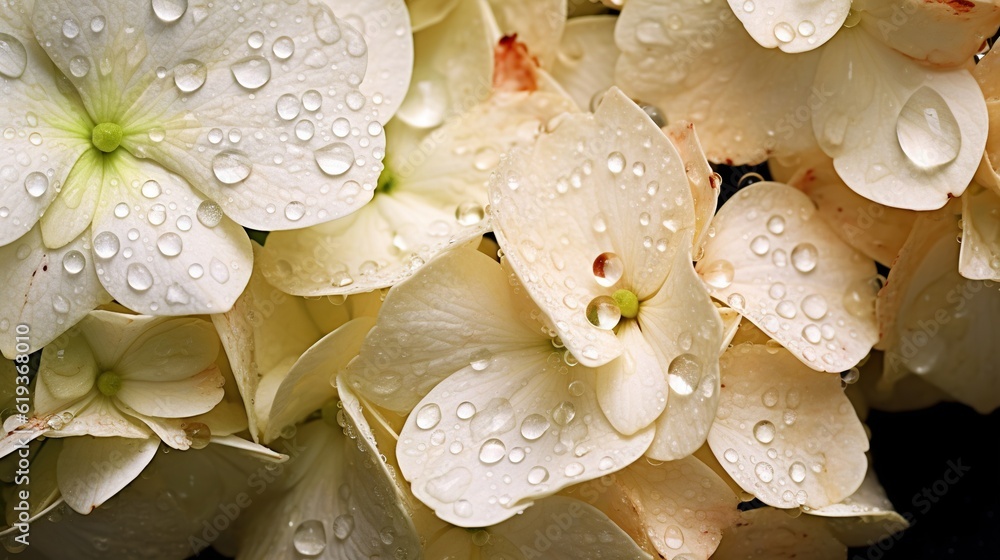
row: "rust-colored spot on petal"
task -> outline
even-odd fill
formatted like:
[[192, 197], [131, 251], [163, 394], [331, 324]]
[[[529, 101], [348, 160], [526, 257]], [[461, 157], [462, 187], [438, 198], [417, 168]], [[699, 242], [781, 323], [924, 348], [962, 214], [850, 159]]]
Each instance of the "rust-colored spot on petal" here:
[[517, 34], [502, 37], [494, 50], [494, 57], [495, 61], [493, 81], [493, 87], [495, 91], [515, 92], [520, 91], [534, 92], [538, 89], [537, 77], [538, 61], [529, 51], [527, 45], [517, 40]]

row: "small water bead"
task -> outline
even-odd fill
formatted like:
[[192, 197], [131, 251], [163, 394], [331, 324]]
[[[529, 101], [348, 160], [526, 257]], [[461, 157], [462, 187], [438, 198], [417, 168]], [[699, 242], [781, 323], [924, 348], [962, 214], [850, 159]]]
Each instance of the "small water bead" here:
[[73, 275], [80, 273], [86, 265], [86, 259], [82, 253], [73, 249], [65, 254], [62, 261], [63, 267], [66, 272]]
[[592, 268], [595, 279], [599, 285], [606, 287], [611, 287], [620, 280], [624, 273], [624, 262], [616, 253], [606, 252], [600, 254], [594, 261]]
[[166, 219], [166, 207], [162, 204], [154, 204], [147, 214], [147, 219], [149, 223], [155, 226], [158, 226], [164, 223]]
[[127, 237], [130, 241], [134, 241], [138, 239], [140, 234], [138, 230], [134, 228], [131, 228], [127, 233]]
[[793, 482], [800, 483], [804, 481], [806, 474], [806, 469], [803, 463], [796, 461], [789, 468], [789, 476]]
[[114, 215], [119, 218], [124, 218], [128, 216], [130, 212], [130, 209], [127, 203], [122, 202], [117, 204], [114, 209]]
[[793, 302], [786, 300], [782, 300], [776, 307], [776, 311], [779, 316], [786, 319], [793, 319], [797, 314], [796, 308]]
[[192, 264], [188, 269], [188, 273], [191, 278], [195, 279], [199, 279], [204, 275], [204, 270], [202, 266], [198, 264]]
[[779, 235], [783, 233], [785, 229], [785, 222], [784, 218], [778, 215], [774, 215], [768, 219], [767, 224], [767, 228], [770, 233], [777, 235]]
[[345, 118], [341, 117], [334, 120], [331, 129], [335, 136], [339, 138], [345, 138], [350, 134], [351, 128], [350, 122]]
[[773, 29], [773, 34], [778, 41], [782, 43], [787, 43], [791, 41], [795, 38], [795, 30], [791, 25], [786, 22], [778, 22]]
[[82, 78], [90, 72], [91, 65], [88, 59], [82, 56], [76, 56], [69, 61], [69, 68], [71, 75], [78, 78]]
[[78, 24], [75, 20], [71, 19], [66, 19], [63, 23], [62, 28], [62, 32], [64, 36], [68, 39], [75, 39], [79, 35], [80, 29]]
[[763, 256], [769, 251], [770, 245], [769, 239], [765, 236], [761, 235], [752, 239], [750, 243], [750, 248], [753, 253], [759, 256]]
[[826, 316], [828, 310], [828, 306], [826, 300], [823, 296], [816, 294], [812, 294], [805, 297], [801, 303], [801, 308], [805, 315], [811, 319], [815, 320], [819, 320]]
[[482, 463], [487, 464], [493, 464], [499, 462], [506, 454], [506, 446], [500, 439], [492, 438], [483, 443], [480, 449], [479, 458]]
[[140, 187], [140, 191], [143, 196], [148, 199], [154, 199], [162, 193], [160, 184], [154, 180], [148, 180]]
[[229, 269], [221, 261], [213, 257], [209, 264], [209, 274], [215, 281], [221, 284], [225, 283], [230, 279]]
[[610, 330], [617, 326], [622, 316], [620, 308], [612, 297], [602, 295], [595, 298], [589, 303], [586, 309], [586, 316], [588, 321], [595, 327], [605, 330]]
[[808, 341], [813, 344], [817, 344], [821, 341], [822, 337], [820, 328], [814, 324], [809, 324], [804, 327], [802, 332], [802, 336]]
[[285, 60], [289, 58], [294, 54], [295, 48], [294, 41], [290, 38], [286, 36], [282, 36], [275, 40], [272, 46], [272, 52], [278, 59]]
[[284, 94], [277, 99], [276, 106], [276, 110], [280, 118], [287, 121], [295, 119], [301, 113], [301, 103], [298, 97], [291, 94]]
[[493, 356], [492, 352], [484, 347], [473, 352], [470, 356], [470, 367], [476, 371], [483, 371], [487, 369], [492, 360]]
[[337, 539], [342, 541], [348, 538], [353, 532], [355, 523], [352, 515], [348, 514], [343, 514], [336, 517], [333, 522], [333, 529], [334, 535]]
[[58, 294], [53, 297], [52, 301], [53, 309], [56, 313], [63, 314], [68, 313], [70, 309], [70, 302], [66, 298]]
[[181, 237], [177, 234], [172, 232], [168, 232], [161, 235], [157, 240], [157, 246], [161, 254], [168, 257], [173, 257], [178, 255], [181, 253], [183, 245]]
[[176, 224], [177, 228], [181, 231], [186, 232], [191, 230], [192, 224], [191, 216], [183, 215], [177, 218]]
[[99, 33], [104, 30], [106, 24], [106, 20], [104, 16], [96, 16], [90, 20], [90, 28], [93, 33]]
[[841, 373], [841, 379], [844, 384], [848, 385], [856, 383], [860, 378], [860, 371], [857, 367], [853, 367], [848, 370]]
[[815, 25], [811, 21], [807, 20], [803, 20], [798, 24], [797, 28], [798, 34], [804, 37], [810, 37], [815, 33], [816, 29]]
[[315, 126], [311, 120], [307, 119], [303, 119], [298, 122], [294, 128], [296, 138], [304, 142], [308, 141], [313, 138], [315, 131]]
[[550, 426], [549, 421], [543, 416], [539, 414], [530, 414], [521, 422], [521, 434], [526, 440], [533, 441], [538, 439], [543, 436]]
[[626, 161], [624, 155], [619, 152], [612, 152], [608, 157], [607, 165], [609, 170], [614, 174], [620, 173], [624, 169]]
[[772, 422], [766, 420], [758, 422], [754, 427], [753, 432], [754, 436], [760, 443], [767, 444], [773, 441], [775, 434], [775, 427]]
[[219, 224], [223, 216], [223, 212], [220, 206], [212, 200], [205, 200], [199, 204], [196, 212], [196, 216], [200, 223], [209, 228], [214, 227]]
[[224, 134], [222, 130], [217, 128], [213, 128], [208, 132], [207, 138], [211, 144], [215, 145], [220, 143], [224, 138]]
[[148, 138], [153, 142], [156, 143], [162, 142], [165, 138], [166, 132], [163, 128], [155, 127], [150, 129], [147, 133]]
[[105, 259], [109, 259], [115, 256], [118, 252], [120, 248], [120, 240], [114, 233], [107, 231], [99, 233], [94, 239], [93, 246], [95, 254], [100, 258]]
[[190, 441], [190, 448], [195, 449], [203, 449], [211, 442], [211, 430], [206, 424], [199, 422], [193, 422], [184, 425], [184, 431], [185, 435]]
[[306, 205], [298, 201], [294, 201], [287, 204], [284, 210], [284, 214], [287, 219], [291, 221], [298, 221], [306, 214]]
[[773, 480], [773, 476], [774, 472], [773, 467], [768, 463], [764, 462], [760, 462], [755, 466], [754, 471], [756, 475], [761, 481], [765, 483], [769, 483]]
[[734, 266], [728, 260], [717, 260], [707, 265], [703, 270], [701, 274], [706, 283], [717, 289], [724, 289], [729, 287], [733, 283], [735, 272]]
[[207, 79], [207, 69], [205, 65], [197, 60], [189, 59], [179, 63], [174, 69], [174, 81], [175, 85], [181, 92], [188, 93], [193, 93], [200, 89], [205, 83]]
[[212, 161], [212, 167], [215, 177], [224, 184], [230, 185], [239, 183], [245, 180], [251, 173], [253, 164], [249, 157], [244, 153], [236, 150], [226, 150], [217, 154]]
[[49, 180], [47, 176], [40, 172], [33, 172], [28, 174], [24, 182], [24, 186], [29, 195], [35, 198], [41, 197], [47, 190], [49, 186]]
[[666, 126], [668, 121], [664, 112], [654, 105], [646, 104], [640, 104], [640, 106], [658, 128], [662, 128]]
[[233, 64], [230, 68], [233, 75], [237, 82], [243, 87], [250, 90], [255, 90], [261, 88], [270, 80], [271, 74], [271, 67], [269, 62], [264, 57], [257, 55], [253, 55], [242, 59]]
[[552, 410], [552, 417], [556, 424], [562, 426], [566, 426], [575, 418], [576, 412], [575, 405], [569, 401], [563, 401]]
[[476, 408], [474, 404], [466, 401], [467, 402], [460, 403], [456, 410], [456, 414], [460, 419], [465, 420], [472, 418], [476, 413]]
[[323, 172], [331, 176], [340, 176], [347, 172], [354, 164], [355, 155], [352, 148], [347, 144], [339, 142], [335, 142], [315, 151], [314, 156], [317, 163]]
[[147, 290], [153, 285], [153, 276], [147, 267], [140, 263], [131, 263], [126, 270], [126, 279], [129, 286], [134, 290], [142, 292]]
[[152, 6], [154, 13], [161, 22], [166, 23], [171, 23], [175, 22], [181, 18], [187, 10], [188, 6], [188, 0], [152, 0]]
[[758, 173], [754, 172], [750, 172], [741, 176], [737, 183], [737, 188], [740, 189], [744, 188], [756, 183], [764, 181], [763, 176]]
[[363, 108], [366, 102], [366, 99], [364, 95], [357, 91], [350, 91], [345, 97], [346, 104], [352, 111], [357, 111]]
[[416, 424], [418, 428], [425, 430], [430, 430], [437, 426], [441, 419], [441, 412], [440, 408], [437, 404], [432, 403], [422, 406], [418, 411], [416, 417]]
[[455, 216], [458, 223], [463, 226], [471, 226], [480, 223], [485, 217], [485, 211], [482, 206], [473, 202], [466, 202], [459, 205], [456, 209]]
[[258, 49], [262, 47], [264, 43], [265, 39], [264, 34], [258, 31], [253, 31], [248, 37], [247, 41], [248, 45], [253, 49]]
[[734, 293], [727, 297], [727, 302], [730, 307], [738, 311], [745, 309], [746, 304], [746, 300], [742, 295], [738, 293]]
[[725, 460], [731, 463], [736, 463], [739, 459], [739, 455], [734, 449], [730, 448], [726, 449], [723, 455]]
[[794, 268], [800, 272], [805, 273], [811, 272], [817, 266], [818, 260], [818, 252], [815, 246], [810, 243], [800, 243], [793, 248], [791, 255], [791, 261]]
[[778, 394], [776, 390], [772, 388], [765, 391], [762, 395], [761, 399], [764, 406], [768, 408], [772, 408], [777, 405], [778, 399]]
[[574, 462], [569, 464], [564, 468], [564, 472], [565, 476], [570, 477], [576, 477], [581, 475], [585, 471], [585, 467], [580, 463]]
[[536, 485], [541, 484], [548, 480], [549, 476], [549, 472], [543, 467], [533, 467], [529, 472], [527, 478], [528, 484]]
[[695, 356], [691, 354], [681, 354], [672, 359], [668, 367], [668, 384], [672, 392], [682, 395], [691, 395], [700, 383], [703, 369], [700, 360]]
[[[323, 553], [326, 547], [327, 538], [323, 523], [318, 520], [313, 519], [304, 521], [297, 526], [293, 535], [293, 545], [297, 553], [307, 557], [316, 557]], [[343, 520], [338, 526], [338, 521], [351, 516], [340, 516], [334, 522], [334, 531], [337, 538], [343, 540], [348, 536], [353, 528], [353, 516], [349, 524], [351, 529], [347, 529], [347, 523]], [[339, 535], [345, 531], [343, 538]]]

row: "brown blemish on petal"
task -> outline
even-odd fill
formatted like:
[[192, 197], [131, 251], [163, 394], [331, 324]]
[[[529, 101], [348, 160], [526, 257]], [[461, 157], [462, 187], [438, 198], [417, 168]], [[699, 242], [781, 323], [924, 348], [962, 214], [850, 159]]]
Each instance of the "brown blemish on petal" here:
[[966, 13], [977, 7], [974, 2], [967, 0], [932, 0], [939, 3], [948, 5], [950, 7], [957, 13]]
[[534, 92], [538, 90], [537, 73], [539, 62], [529, 51], [527, 45], [517, 40], [517, 34], [502, 37], [494, 50], [494, 58], [495, 62], [493, 80], [493, 87], [495, 91], [515, 92], [520, 91]]

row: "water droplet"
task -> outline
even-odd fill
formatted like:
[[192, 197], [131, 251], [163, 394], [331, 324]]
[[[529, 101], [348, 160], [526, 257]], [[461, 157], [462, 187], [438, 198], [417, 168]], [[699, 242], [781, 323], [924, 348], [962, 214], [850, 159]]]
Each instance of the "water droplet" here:
[[302, 202], [294, 201], [287, 204], [284, 210], [285, 217], [291, 221], [298, 221], [305, 215], [306, 209], [305, 205]]
[[563, 401], [552, 410], [552, 417], [556, 424], [562, 426], [566, 426], [575, 418], [576, 412], [575, 405], [569, 401]]
[[492, 360], [493, 356], [492, 352], [484, 347], [473, 352], [470, 356], [470, 365], [474, 371], [483, 371], [488, 367]]
[[129, 286], [134, 290], [142, 292], [147, 290], [153, 285], [153, 276], [147, 267], [140, 263], [131, 263], [126, 270], [126, 279]]
[[95, 254], [100, 258], [105, 259], [109, 259], [115, 256], [118, 252], [120, 248], [120, 241], [116, 234], [109, 231], [99, 233], [94, 239], [93, 246]]
[[194, 279], [198, 279], [202, 277], [204, 273], [204, 270], [202, 266], [198, 264], [192, 264], [188, 269], [188, 273], [190, 277]]
[[340, 40], [342, 36], [342, 32], [339, 26], [334, 19], [333, 15], [328, 8], [317, 11], [313, 19], [314, 29], [321, 41], [327, 44], [333, 44]]
[[586, 309], [586, 317], [591, 324], [596, 327], [605, 330], [611, 330], [618, 324], [621, 318], [621, 311], [614, 299], [608, 296], [602, 296], [595, 297], [589, 304]]
[[161, 254], [168, 257], [176, 256], [180, 254], [183, 245], [181, 237], [177, 234], [172, 232], [161, 234], [157, 240], [157, 246]]
[[200, 223], [209, 228], [214, 227], [219, 224], [223, 216], [223, 212], [220, 206], [212, 200], [205, 200], [199, 204], [196, 212], [196, 216]]
[[88, 59], [82, 56], [76, 56], [70, 60], [69, 65], [70, 73], [75, 77], [82, 78], [88, 74], [91, 67], [91, 65]]
[[10, 35], [4, 33], [0, 33], [0, 74], [8, 78], [16, 79], [22, 76], [26, 68], [27, 62], [27, 51], [21, 42], [16, 38]]
[[772, 388], [765, 391], [762, 395], [762, 403], [765, 407], [769, 408], [773, 408], [777, 404], [778, 400], [778, 392]]
[[791, 25], [786, 22], [778, 22], [773, 29], [774, 36], [780, 43], [787, 43], [791, 41], [795, 38], [795, 30]]
[[577, 462], [573, 462], [565, 466], [564, 472], [565, 476], [570, 477], [575, 477], [580, 475], [584, 472], [585, 468], [582, 464]]
[[476, 412], [476, 408], [474, 404], [466, 401], [467, 402], [460, 403], [456, 410], [456, 415], [461, 419], [465, 420], [470, 418], [474, 416]]
[[761, 235], [755, 237], [750, 243], [750, 248], [753, 253], [759, 256], [766, 255], [769, 249], [769, 239], [765, 236]]
[[841, 373], [841, 378], [842, 382], [846, 385], [854, 384], [859, 380], [860, 376], [860, 371], [857, 367], [853, 367], [848, 370]]
[[527, 479], [529, 484], [536, 485], [541, 484], [548, 480], [549, 474], [547, 470], [543, 467], [533, 467], [529, 472]]
[[461, 226], [471, 226], [480, 223], [485, 217], [485, 212], [482, 206], [473, 202], [465, 202], [458, 206], [455, 213], [456, 219]]
[[317, 163], [323, 172], [331, 176], [339, 176], [344, 174], [354, 165], [355, 155], [353, 150], [348, 144], [337, 142], [328, 145], [315, 151], [314, 155]]
[[809, 342], [814, 344], [818, 344], [821, 340], [821, 329], [814, 324], [809, 324], [803, 328], [802, 335]]
[[814, 34], [816, 29], [814, 24], [808, 20], [803, 20], [798, 24], [797, 28], [798, 34], [804, 37], [809, 37]]
[[258, 49], [262, 47], [264, 43], [265, 39], [264, 34], [258, 31], [253, 31], [248, 37], [247, 41], [248, 45], [253, 49]]
[[[312, 557], [319, 556], [325, 550], [327, 538], [322, 521], [313, 519], [301, 522], [295, 529], [293, 537], [293, 544], [296, 551], [303, 556]], [[348, 536], [353, 528], [353, 517], [341, 515], [334, 522], [334, 532], [338, 539], [342, 540]], [[338, 527], [338, 522], [343, 518], [351, 518], [350, 523], [342, 522]], [[338, 530], [347, 532], [344, 536], [340, 536]]]
[[302, 102], [303, 106], [307, 111], [312, 112], [318, 111], [321, 108], [323, 99], [322, 94], [315, 90], [307, 90], [302, 97]]
[[294, 54], [295, 48], [294, 41], [290, 38], [286, 36], [283, 36], [276, 39], [272, 47], [272, 51], [276, 57], [282, 60], [285, 60], [289, 58]]
[[493, 464], [501, 460], [506, 454], [506, 448], [504, 444], [500, 439], [492, 438], [483, 443], [480, 449], [479, 460], [485, 464]]
[[732, 264], [726, 260], [717, 260], [707, 265], [703, 270], [701, 274], [706, 283], [717, 289], [724, 289], [729, 287], [732, 283], [734, 278], [735, 270]]
[[521, 429], [521, 434], [526, 440], [533, 441], [541, 437], [548, 429], [550, 425], [549, 421], [544, 416], [537, 414], [530, 414], [522, 420]]
[[287, 121], [295, 119], [301, 113], [301, 103], [298, 97], [292, 94], [284, 94], [276, 101], [276, 110], [280, 118]]
[[216, 258], [212, 258], [209, 265], [209, 272], [212, 278], [221, 284], [226, 283], [230, 276], [228, 267], [226, 265]]
[[193, 449], [203, 449], [211, 442], [211, 430], [206, 424], [199, 422], [184, 424], [184, 430], [185, 434], [190, 441], [190, 447]]
[[[683, 533], [680, 527], [676, 525], [669, 525], [664, 532], [664, 544], [669, 548], [675, 550], [680, 549], [684, 543]], [[685, 555], [673, 556], [676, 559]]]
[[334, 535], [337, 539], [342, 541], [348, 538], [354, 530], [354, 524], [355, 524], [353, 516], [349, 514], [343, 514], [336, 517], [333, 522], [333, 529]]
[[788, 300], [782, 300], [776, 307], [776, 311], [779, 316], [786, 319], [793, 319], [797, 314], [797, 312], [794, 303]]
[[218, 180], [223, 183], [229, 185], [241, 182], [251, 175], [252, 167], [252, 162], [248, 156], [242, 152], [235, 150], [226, 150], [219, 153], [213, 158], [212, 163], [213, 172]]
[[192, 93], [200, 89], [205, 83], [207, 79], [207, 69], [205, 65], [198, 60], [191, 59], [180, 62], [174, 69], [174, 83], [179, 90], [185, 93]]
[[161, 194], [161, 186], [157, 181], [153, 180], [148, 180], [141, 186], [140, 191], [142, 195], [148, 199], [154, 199]]
[[730, 307], [738, 311], [741, 311], [745, 309], [746, 303], [745, 299], [742, 295], [738, 293], [734, 293], [727, 297], [727, 302]]
[[619, 152], [612, 152], [608, 157], [608, 167], [611, 172], [616, 174], [621, 172], [624, 168], [626, 160], [623, 154]]
[[775, 438], [775, 426], [770, 421], [764, 420], [755, 424], [753, 431], [754, 437], [760, 442], [764, 444], [770, 443]]
[[730, 448], [726, 449], [723, 455], [726, 461], [732, 463], [736, 463], [739, 459], [739, 455], [734, 449]]
[[78, 24], [75, 20], [71, 19], [67, 19], [63, 22], [62, 31], [63, 35], [68, 39], [75, 39], [79, 35], [80, 29]]
[[46, 191], [48, 189], [49, 183], [48, 177], [44, 174], [39, 172], [33, 172], [28, 174], [24, 182], [25, 188], [29, 195], [35, 198], [41, 197]]
[[922, 86], [912, 94], [902, 108], [896, 124], [897, 137], [900, 147], [910, 160], [919, 167], [928, 168], [942, 165], [953, 161], [958, 155], [961, 145], [961, 131], [953, 113], [939, 93], [927, 86]]
[[418, 410], [416, 417], [416, 423], [419, 428], [425, 430], [429, 430], [437, 426], [441, 418], [441, 412], [440, 407], [436, 404], [431, 403], [425, 405]]
[[764, 462], [760, 462], [755, 466], [754, 471], [756, 475], [762, 482], [766, 483], [770, 483], [773, 479], [773, 473], [774, 475], [773, 467], [768, 463]]
[[767, 228], [770, 233], [777, 235], [779, 235], [783, 233], [785, 229], [785, 222], [784, 218], [778, 215], [770, 217], [767, 223]]
[[100, 33], [105, 28], [106, 24], [106, 20], [104, 16], [96, 16], [91, 20], [90, 25], [91, 31], [95, 33]]
[[814, 320], [818, 320], [823, 318], [827, 314], [828, 306], [825, 298], [818, 294], [812, 294], [805, 297], [801, 303], [801, 307], [806, 316]]
[[647, 114], [657, 127], [662, 128], [667, 125], [667, 118], [664, 112], [654, 105], [646, 104], [641, 104], [640, 106], [646, 114]]
[[150, 224], [157, 226], [165, 222], [166, 218], [166, 207], [162, 204], [154, 204], [147, 214], [147, 218]]
[[789, 475], [793, 482], [799, 483], [803, 482], [806, 475], [806, 469], [803, 463], [799, 462], [794, 462], [789, 468]]
[[682, 395], [691, 395], [700, 383], [702, 374], [702, 366], [700, 360], [695, 356], [691, 354], [682, 354], [675, 357], [670, 363], [668, 367], [668, 384], [673, 392]]
[[606, 287], [610, 287], [619, 281], [624, 273], [624, 262], [616, 253], [606, 252], [599, 255], [595, 260], [592, 268], [595, 279], [599, 285]]
[[52, 300], [53, 309], [56, 313], [63, 314], [68, 313], [70, 309], [70, 302], [63, 296], [57, 293]]
[[164, 23], [173, 23], [180, 19], [184, 14], [188, 7], [188, 0], [152, 0], [152, 6], [154, 13], [158, 19]]
[[811, 272], [817, 266], [818, 260], [818, 252], [815, 246], [810, 243], [800, 243], [793, 248], [791, 255], [791, 261], [794, 268], [800, 272], [805, 273]]
[[86, 259], [82, 253], [73, 249], [65, 254], [62, 261], [63, 267], [67, 273], [75, 275], [82, 271], [86, 264]]
[[230, 68], [234, 77], [238, 83], [246, 89], [255, 90], [261, 88], [270, 80], [271, 74], [271, 67], [269, 62], [264, 57], [257, 55], [253, 55], [242, 59], [232, 64]]

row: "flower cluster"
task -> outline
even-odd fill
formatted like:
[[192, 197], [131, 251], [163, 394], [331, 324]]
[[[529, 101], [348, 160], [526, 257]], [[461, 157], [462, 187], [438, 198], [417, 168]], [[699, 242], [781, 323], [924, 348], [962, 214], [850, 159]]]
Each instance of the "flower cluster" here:
[[988, 49], [1000, 24], [1000, 3], [877, 0], [0, 0], [0, 352], [2, 545], [25, 558], [186, 558], [209, 548], [239, 559], [836, 558], [907, 529], [876, 477], [878, 458], [869, 453], [868, 410], [909, 410], [955, 400], [985, 414], [1000, 408], [1000, 371], [992, 354], [1000, 303], [1000, 57]]

